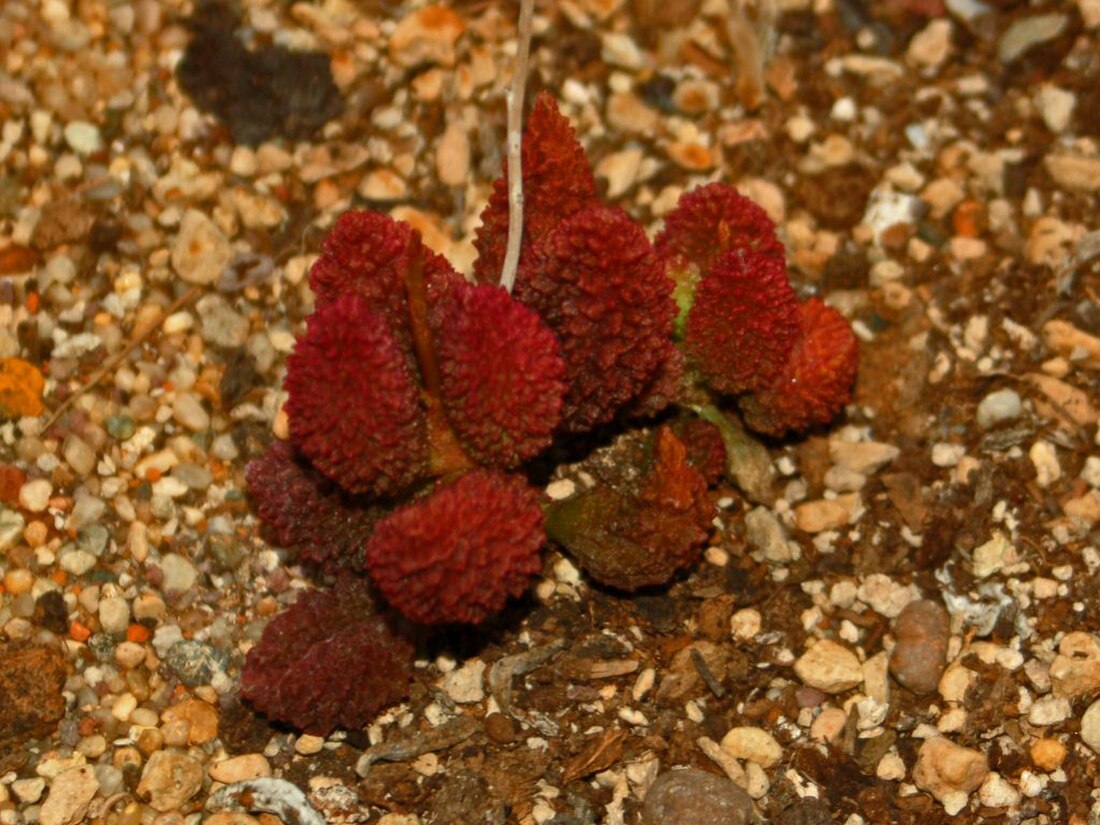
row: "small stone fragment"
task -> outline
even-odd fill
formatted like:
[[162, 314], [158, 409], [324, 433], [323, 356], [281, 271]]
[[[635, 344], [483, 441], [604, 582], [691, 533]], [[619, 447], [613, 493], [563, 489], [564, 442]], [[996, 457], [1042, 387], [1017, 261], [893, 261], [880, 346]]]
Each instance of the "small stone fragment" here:
[[185, 722], [188, 726], [188, 744], [201, 744], [211, 741], [218, 733], [218, 715], [214, 708], [205, 702], [195, 699], [186, 699], [162, 711], [161, 719], [166, 725], [178, 722]]
[[454, 66], [456, 61], [456, 43], [466, 27], [461, 17], [449, 8], [438, 5], [430, 5], [409, 14], [397, 25], [389, 41], [389, 52], [391, 59], [401, 66], [410, 67], [425, 63], [432, 63], [448, 67]]
[[[1043, 343], [1047, 348], [1071, 361], [1090, 369], [1100, 368], [1100, 338], [1083, 331], [1066, 321], [1057, 318], [1044, 324], [1041, 332]], [[1100, 158], [1097, 162], [1097, 175], [1100, 176]]]
[[773, 767], [782, 757], [782, 748], [772, 735], [761, 728], [745, 726], [732, 728], [721, 741], [721, 748], [736, 759], [753, 762], [765, 768]]
[[976, 414], [976, 422], [981, 429], [988, 429], [1001, 423], [1017, 419], [1022, 414], [1022, 402], [1018, 393], [1010, 389], [1003, 389], [989, 394], [982, 399], [978, 406]]
[[858, 686], [863, 682], [863, 672], [858, 658], [850, 649], [830, 640], [824, 639], [818, 641], [795, 662], [794, 671], [804, 684], [831, 694], [841, 693]]
[[45, 383], [44, 378], [39, 369], [29, 362], [16, 357], [0, 358], [0, 421], [41, 414], [43, 407], [41, 399]]
[[1100, 643], [1093, 634], [1082, 631], [1071, 631], [1064, 636], [1059, 645], [1059, 652], [1050, 666], [1049, 672], [1052, 691], [1054, 695], [1068, 698], [1072, 700], [1100, 692]]
[[1054, 40], [1061, 35], [1069, 23], [1069, 17], [1064, 14], [1051, 13], [1033, 15], [1020, 18], [1010, 25], [1001, 37], [997, 45], [998, 59], [1003, 63], [1011, 63], [1036, 46]]
[[445, 675], [441, 681], [441, 687], [456, 703], [465, 704], [479, 702], [484, 698], [484, 674], [486, 667], [485, 662], [480, 659], [474, 659]]
[[1044, 158], [1044, 167], [1057, 184], [1065, 189], [1073, 191], [1095, 192], [1100, 190], [1100, 158], [1066, 153], [1051, 153]]
[[171, 263], [176, 272], [185, 282], [201, 285], [214, 283], [228, 264], [232, 254], [230, 243], [221, 230], [204, 213], [190, 208], [184, 214], [177, 237], [171, 250]]
[[927, 740], [921, 745], [913, 772], [913, 782], [920, 788], [930, 793], [953, 815], [959, 812], [967, 803], [968, 795], [979, 787], [985, 779], [989, 770], [986, 756], [979, 751], [957, 745], [944, 737], [937, 736]]
[[836, 530], [848, 524], [851, 513], [841, 500], [820, 499], [813, 501], [802, 503], [795, 508], [795, 522], [798, 528], [806, 532], [815, 534], [827, 530]]
[[39, 825], [72, 825], [84, 821], [91, 802], [100, 787], [94, 769], [91, 765], [82, 765], [62, 772], [53, 779], [48, 796], [41, 808], [39, 815]]
[[699, 825], [703, 823], [721, 823], [725, 825], [748, 825], [753, 819], [753, 802], [746, 792], [729, 780], [701, 770], [690, 768], [683, 770], [673, 770], [660, 775], [653, 783], [645, 797], [640, 819], [641, 825]]
[[185, 754], [162, 750], [153, 753], [146, 764], [136, 791], [137, 795], [144, 800], [155, 810], [163, 812], [176, 810], [199, 791], [202, 785], [204, 773], [201, 763]]
[[1100, 753], [1100, 699], [1091, 704], [1082, 716], [1080, 733], [1082, 741], [1096, 753]]
[[1041, 738], [1034, 741], [1030, 748], [1030, 753], [1033, 763], [1043, 771], [1052, 771], [1058, 769], [1063, 763], [1068, 752], [1066, 746], [1057, 739], [1049, 738]]
[[986, 578], [1013, 564], [1018, 561], [1018, 555], [1015, 548], [1009, 540], [1001, 533], [996, 533], [991, 539], [973, 551], [972, 562], [972, 571], [976, 578]]
[[996, 772], [990, 772], [979, 790], [978, 797], [981, 804], [986, 807], [993, 808], [1007, 808], [1015, 805], [1021, 800], [1021, 794], [1013, 785]]
[[231, 784], [242, 781], [264, 777], [271, 776], [272, 772], [267, 758], [261, 753], [253, 753], [229, 758], [210, 766], [208, 773], [212, 780], [226, 784]]
[[950, 637], [950, 623], [948, 614], [941, 604], [928, 600], [920, 600], [908, 604], [895, 621], [894, 632], [897, 642], [890, 656], [890, 671], [900, 684], [916, 693], [930, 693], [936, 689], [945, 667], [948, 642]]
[[181, 680], [186, 686], [193, 687], [209, 684], [217, 672], [224, 673], [229, 664], [229, 654], [196, 640], [181, 640], [172, 644], [164, 658], [166, 664]]

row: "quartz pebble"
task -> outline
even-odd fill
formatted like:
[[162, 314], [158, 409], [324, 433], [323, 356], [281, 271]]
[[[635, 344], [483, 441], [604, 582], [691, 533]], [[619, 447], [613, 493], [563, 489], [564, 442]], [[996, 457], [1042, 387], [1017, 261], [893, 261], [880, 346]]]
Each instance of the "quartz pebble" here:
[[21, 486], [19, 494], [19, 502], [22, 507], [31, 512], [41, 512], [45, 510], [53, 491], [50, 481], [46, 479], [35, 479], [26, 482]]
[[195, 699], [186, 699], [166, 709], [160, 716], [165, 725], [184, 721], [188, 727], [187, 744], [201, 744], [211, 741], [218, 733], [218, 715], [214, 708], [205, 702]]
[[745, 726], [732, 728], [722, 739], [721, 748], [736, 759], [755, 763], [765, 768], [775, 765], [782, 757], [782, 748], [772, 735], [761, 728]]
[[1088, 707], [1082, 716], [1081, 721], [1080, 734], [1082, 741], [1096, 753], [1100, 753], [1100, 700], [1096, 700]]
[[890, 671], [900, 684], [916, 693], [929, 693], [935, 690], [945, 667], [947, 647], [950, 636], [950, 624], [947, 612], [941, 604], [928, 600], [910, 602], [895, 620], [894, 631], [897, 642], [889, 660]]
[[388, 45], [390, 57], [401, 66], [412, 67], [422, 63], [433, 63], [448, 67], [454, 66], [456, 61], [456, 43], [466, 28], [462, 17], [450, 9], [440, 5], [429, 5], [410, 13], [402, 19], [393, 32]]
[[1022, 412], [1022, 403], [1019, 395], [1016, 391], [1009, 389], [1003, 389], [991, 393], [984, 397], [977, 407], [976, 422], [981, 429], [990, 429], [998, 424], [1018, 419]]
[[209, 775], [212, 780], [228, 784], [272, 775], [269, 760], [261, 753], [252, 753], [229, 758], [211, 765], [208, 771]]
[[958, 813], [967, 804], [969, 795], [983, 783], [988, 773], [988, 760], [980, 751], [960, 746], [943, 737], [936, 736], [927, 740], [921, 745], [913, 772], [913, 779], [917, 787], [929, 792], [942, 804], [950, 815]]
[[646, 794], [640, 817], [641, 825], [695, 825], [720, 822], [724, 825], [746, 825], [753, 821], [753, 804], [750, 796], [730, 780], [698, 769], [672, 770], [658, 776]]
[[202, 785], [204, 773], [201, 763], [195, 759], [182, 753], [167, 751], [157, 751], [152, 754], [146, 764], [136, 791], [137, 795], [146, 801], [154, 810], [163, 812], [176, 810], [199, 791]]
[[91, 802], [99, 788], [93, 767], [89, 765], [83, 765], [62, 772], [52, 779], [48, 796], [39, 813], [39, 825], [74, 825], [84, 820]]
[[210, 284], [217, 280], [229, 262], [232, 254], [230, 243], [221, 230], [204, 213], [190, 208], [184, 213], [177, 236], [171, 250], [171, 263], [178, 275], [188, 283], [201, 285]]
[[797, 660], [794, 665], [795, 673], [804, 684], [830, 694], [842, 693], [863, 683], [863, 672], [858, 658], [850, 649], [830, 640], [824, 639], [818, 641]]

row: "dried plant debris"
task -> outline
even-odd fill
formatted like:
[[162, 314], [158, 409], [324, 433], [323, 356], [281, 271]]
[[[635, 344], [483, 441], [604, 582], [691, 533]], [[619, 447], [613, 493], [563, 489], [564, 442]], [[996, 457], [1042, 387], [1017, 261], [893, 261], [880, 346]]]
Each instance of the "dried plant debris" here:
[[213, 114], [226, 125], [235, 143], [253, 146], [278, 136], [296, 140], [308, 139], [342, 110], [343, 102], [332, 77], [328, 54], [298, 51], [274, 44], [248, 49], [236, 31], [240, 24], [239, 13], [230, 5], [220, 0], [199, 3], [188, 23], [193, 37], [177, 67], [177, 78], [182, 89], [204, 110]]

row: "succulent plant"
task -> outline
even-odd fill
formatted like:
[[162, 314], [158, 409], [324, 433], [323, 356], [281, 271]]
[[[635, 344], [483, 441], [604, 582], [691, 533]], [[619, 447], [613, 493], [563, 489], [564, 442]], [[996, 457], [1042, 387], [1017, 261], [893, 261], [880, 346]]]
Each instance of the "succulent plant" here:
[[[728, 411], [738, 404], [748, 427], [773, 436], [826, 424], [848, 402], [858, 360], [857, 342], [844, 317], [815, 298], [800, 303], [787, 278], [782, 245], [766, 213], [731, 187], [714, 183], [685, 194], [653, 244], [626, 212], [600, 203], [583, 148], [549, 95], [536, 99], [522, 147], [526, 217], [514, 295], [496, 285], [508, 238], [508, 181], [499, 179], [482, 215], [474, 284], [466, 281], [409, 226], [377, 213], [350, 211], [336, 221], [309, 276], [317, 306], [287, 365], [289, 443], [276, 443], [246, 471], [256, 511], [274, 538], [340, 581], [332, 592], [308, 592], [271, 623], [245, 664], [241, 689], [259, 711], [311, 731], [364, 724], [374, 712], [406, 694], [412, 651], [374, 599], [376, 595], [414, 624], [481, 623], [527, 589], [549, 535], [597, 581], [626, 591], [663, 584], [694, 563], [707, 537], [714, 509], [709, 490], [723, 475], [758, 499], [768, 492], [767, 453]], [[564, 501], [549, 501], [531, 486], [523, 472], [548, 455], [559, 436], [575, 437], [613, 424], [620, 433], [590, 488]], [[681, 407], [670, 426], [640, 430], [637, 421], [673, 405]]]

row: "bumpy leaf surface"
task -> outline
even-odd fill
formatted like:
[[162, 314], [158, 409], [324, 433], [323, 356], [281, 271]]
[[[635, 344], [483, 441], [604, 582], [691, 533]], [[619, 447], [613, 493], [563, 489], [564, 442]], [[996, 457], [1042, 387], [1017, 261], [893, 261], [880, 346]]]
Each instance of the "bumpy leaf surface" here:
[[479, 623], [501, 610], [509, 597], [519, 596], [540, 567], [539, 551], [545, 537], [538, 493], [521, 477], [488, 470], [475, 470], [448, 484], [437, 487], [430, 495], [396, 510], [379, 523], [367, 546], [367, 562], [373, 580], [386, 599], [409, 620], [427, 625], [456, 622]]
[[351, 293], [317, 308], [289, 360], [285, 387], [289, 396], [287, 404], [292, 442], [315, 467], [350, 493], [386, 496], [400, 491], [423, 474], [428, 451], [418, 386], [409, 365], [409, 357], [391, 331], [384, 315], [371, 309], [365, 298]]
[[789, 283], [783, 259], [768, 253], [737, 249], [720, 256], [696, 285], [694, 302], [687, 318], [685, 348], [692, 364], [712, 388], [720, 392], [733, 394], [767, 387], [785, 366], [800, 330], [801, 316], [797, 298]]
[[569, 386], [562, 417], [562, 430], [580, 433], [611, 420], [624, 405], [640, 396], [667, 356], [675, 307], [670, 296], [672, 286], [641, 227], [618, 208], [597, 207], [581, 211], [560, 223], [538, 247], [530, 269], [519, 272], [515, 294], [547, 321], [562, 342]]
[[803, 432], [814, 426], [826, 424], [841, 411], [850, 400], [858, 365], [858, 341], [846, 319], [834, 309], [825, 305], [820, 299], [812, 298], [801, 305], [801, 330], [787, 365], [769, 386], [740, 400], [746, 424], [757, 431], [772, 435], [780, 435], [788, 431]]
[[254, 509], [279, 545], [297, 550], [300, 559], [321, 565], [329, 572], [361, 565], [365, 543], [382, 513], [381, 509], [346, 494], [330, 480], [315, 470], [287, 442], [274, 441], [263, 455], [247, 464], [246, 475]]
[[341, 581], [333, 591], [305, 591], [290, 608], [269, 621], [259, 642], [249, 653], [241, 674], [241, 693], [263, 714], [313, 734], [326, 735], [338, 727], [354, 730], [365, 726], [378, 711], [406, 696], [413, 669], [413, 646], [394, 632], [380, 614], [376, 613], [363, 581], [349, 578]]
[[536, 313], [496, 286], [463, 284], [455, 286], [438, 312], [438, 344], [442, 401], [451, 425], [469, 454], [484, 465], [509, 469], [533, 457], [549, 445], [561, 414], [565, 368], [557, 338]]
[[[524, 269], [535, 245], [564, 218], [597, 203], [596, 185], [588, 160], [567, 118], [561, 114], [554, 99], [544, 92], [537, 97], [526, 123], [521, 150], [524, 199], [524, 227], [520, 269]], [[507, 172], [494, 183], [493, 191], [483, 212], [474, 244], [479, 254], [475, 264], [475, 276], [479, 281], [494, 284], [499, 282], [506, 249], [509, 217]]]

